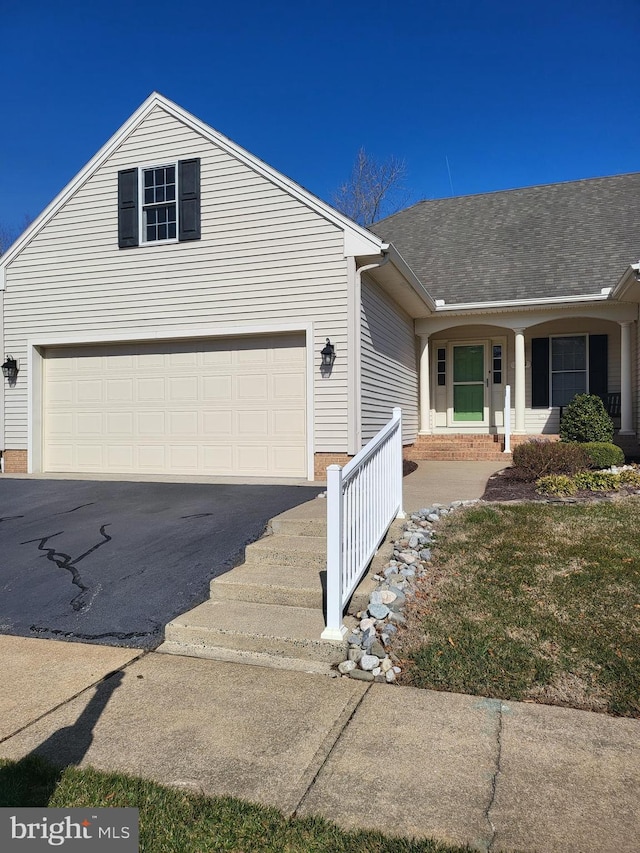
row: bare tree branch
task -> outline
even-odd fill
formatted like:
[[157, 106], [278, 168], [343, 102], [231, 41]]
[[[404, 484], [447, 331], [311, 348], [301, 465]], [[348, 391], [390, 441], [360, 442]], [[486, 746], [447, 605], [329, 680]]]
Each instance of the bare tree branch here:
[[336, 190], [331, 200], [337, 209], [359, 224], [366, 226], [400, 209], [408, 203], [408, 194], [404, 182], [406, 178], [406, 166], [405, 161], [392, 156], [383, 161], [378, 161], [361, 148], [358, 153], [350, 178]]

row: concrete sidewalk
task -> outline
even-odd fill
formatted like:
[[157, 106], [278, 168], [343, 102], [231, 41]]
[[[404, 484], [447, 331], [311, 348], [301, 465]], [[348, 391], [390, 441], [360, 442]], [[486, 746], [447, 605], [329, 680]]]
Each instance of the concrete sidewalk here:
[[0, 758], [16, 760], [35, 752], [59, 763], [121, 771], [212, 795], [231, 795], [276, 807], [286, 814], [322, 815], [346, 828], [373, 828], [392, 834], [434, 838], [486, 850], [633, 853], [640, 848], [640, 722], [572, 710], [427, 691], [190, 658], [109, 648], [7, 636], [0, 638], [1, 683], [17, 686], [10, 699], [6, 689], [0, 700]]

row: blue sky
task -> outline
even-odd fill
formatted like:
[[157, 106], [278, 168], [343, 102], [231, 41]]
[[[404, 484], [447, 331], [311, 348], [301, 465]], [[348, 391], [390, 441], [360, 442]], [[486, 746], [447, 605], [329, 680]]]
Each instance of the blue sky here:
[[0, 0], [2, 119], [0, 127], [0, 227], [19, 229], [27, 216], [34, 219], [152, 91], [157, 90], [324, 199], [347, 177], [359, 146], [380, 159], [393, 155], [406, 161], [411, 201], [451, 195], [448, 160], [454, 194], [467, 194], [640, 170], [640, 0], [438, 0], [289, 0], [189, 1], [111, 0], [103, 4], [79, 1]]

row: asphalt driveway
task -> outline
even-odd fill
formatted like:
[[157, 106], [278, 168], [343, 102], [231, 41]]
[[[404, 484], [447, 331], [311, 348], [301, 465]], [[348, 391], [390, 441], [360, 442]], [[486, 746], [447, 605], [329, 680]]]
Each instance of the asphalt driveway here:
[[45, 637], [151, 649], [162, 643], [166, 623], [207, 598], [210, 579], [228, 570], [241, 561], [245, 545], [261, 536], [270, 518], [312, 498], [321, 490], [313, 486], [194, 484], [24, 479], [0, 478], [0, 633], [32, 637]]

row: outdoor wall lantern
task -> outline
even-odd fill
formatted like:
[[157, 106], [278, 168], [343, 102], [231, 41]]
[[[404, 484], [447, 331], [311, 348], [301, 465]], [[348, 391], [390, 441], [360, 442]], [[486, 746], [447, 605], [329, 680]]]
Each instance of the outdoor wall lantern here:
[[11, 355], [7, 355], [5, 361], [2, 366], [2, 372], [4, 377], [8, 380], [10, 384], [15, 383], [18, 372], [18, 365], [16, 360]]
[[322, 362], [322, 366], [326, 368], [332, 366], [335, 360], [335, 348], [331, 343], [329, 338], [327, 338], [325, 347], [321, 351]]

